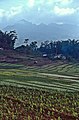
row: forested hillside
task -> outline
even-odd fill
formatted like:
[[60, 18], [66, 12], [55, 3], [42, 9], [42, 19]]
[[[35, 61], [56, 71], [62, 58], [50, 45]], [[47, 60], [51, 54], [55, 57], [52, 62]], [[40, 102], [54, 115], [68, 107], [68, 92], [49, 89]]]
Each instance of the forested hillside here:
[[17, 36], [16, 31], [5, 32], [1, 31], [0, 32], [0, 54], [2, 55], [6, 54], [4, 55], [7, 55], [7, 49], [8, 51], [8, 56], [12, 54], [14, 52], [15, 52], [17, 57], [17, 54], [23, 54], [21, 55], [26, 56], [30, 55], [36, 57], [38, 56], [39, 57], [47, 58], [51, 60], [58, 60], [56, 59], [63, 60], [71, 60], [69, 61], [77, 60], [78, 62], [79, 58], [79, 40], [74, 39], [70, 39], [63, 41], [60, 40], [56, 41], [50, 41], [52, 40], [46, 41], [42, 41], [40, 45], [38, 47], [38, 43], [37, 41], [33, 41], [29, 43], [29, 39], [27, 38], [24, 39], [24, 44], [15, 48], [15, 44], [17, 40], [18, 42], [18, 34]]

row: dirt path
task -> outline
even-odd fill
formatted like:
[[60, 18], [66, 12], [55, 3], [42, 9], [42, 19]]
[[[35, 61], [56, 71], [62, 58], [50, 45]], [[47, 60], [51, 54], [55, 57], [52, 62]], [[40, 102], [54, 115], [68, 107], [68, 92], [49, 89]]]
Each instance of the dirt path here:
[[64, 75], [55, 74], [43, 73], [38, 73], [38, 74], [46, 76], [55, 77], [59, 77], [72, 79], [79, 79], [79, 77], [76, 77]]

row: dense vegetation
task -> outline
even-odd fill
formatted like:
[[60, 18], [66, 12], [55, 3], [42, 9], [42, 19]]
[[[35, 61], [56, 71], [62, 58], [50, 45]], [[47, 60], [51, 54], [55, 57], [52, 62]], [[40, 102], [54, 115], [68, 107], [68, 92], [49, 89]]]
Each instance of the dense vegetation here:
[[75, 94], [76, 93], [72, 94], [71, 92], [71, 94], [63, 92], [63, 93], [55, 91], [53, 92], [49, 92], [39, 89], [41, 90], [29, 89], [25, 88], [21, 87], [21, 88], [10, 86], [5, 86], [7, 85], [2, 86], [0, 85], [0, 102], [1, 104], [0, 108], [1, 112], [1, 117], [0, 119], [5, 120], [78, 120], [79, 114], [79, 100], [78, 102], [79, 97], [79, 93]]
[[16, 48], [17, 51], [21, 52], [25, 52], [26, 50], [26, 53], [37, 53], [37, 55], [39, 51], [40, 53], [40, 54], [44, 55], [45, 53], [47, 57], [53, 60], [54, 58], [59, 59], [63, 59], [61, 58], [71, 60], [75, 59], [78, 60], [79, 58], [79, 41], [74, 39], [73, 40], [69, 39], [68, 40], [62, 41], [50, 41], [52, 42], [48, 41], [42, 42], [40, 46], [38, 48], [37, 43], [36, 41], [32, 42], [29, 46], [28, 44], [25, 46], [23, 45]]
[[41, 42], [41, 44], [38, 48], [37, 41], [31, 42], [29, 45], [28, 42], [29, 39], [25, 39], [25, 44], [26, 44], [25, 46], [23, 45], [16, 48], [16, 51], [28, 53], [30, 53], [34, 54], [32, 53], [36, 54], [43, 55], [41, 56], [45, 55], [49, 58], [53, 60], [56, 59], [63, 59], [74, 60], [72, 59], [78, 60], [79, 58], [79, 41], [74, 39], [72, 41], [71, 39], [60, 41], [62, 40], [58, 41], [60, 40], [56, 41], [50, 41], [52, 42], [48, 41]]
[[[65, 59], [72, 60], [74, 59], [79, 60], [79, 40], [74, 40], [76, 39], [70, 40], [72, 39], [65, 40], [51, 41], [52, 42], [48, 41], [41, 42], [41, 45], [38, 47], [37, 41], [34, 41], [29, 44], [28, 43], [29, 39], [25, 39], [24, 41], [25, 45], [22, 45], [16, 48], [15, 50], [22, 53], [27, 54], [31, 54], [38, 55], [38, 54], [43, 56], [45, 53], [47, 57], [53, 60], [54, 59]], [[0, 31], [0, 48], [7, 49], [14, 49], [14, 46], [16, 42], [17, 36], [17, 35], [15, 31], [5, 32]]]
[[43, 43], [41, 45], [39, 49], [41, 52], [46, 53], [49, 57], [53, 58], [51, 57], [57, 55], [61, 54], [67, 58], [68, 59], [72, 58], [70, 59], [76, 58], [74, 59], [79, 59], [79, 41], [74, 39], [73, 40], [69, 39], [65, 41], [54, 41], [50, 42], [46, 41]]

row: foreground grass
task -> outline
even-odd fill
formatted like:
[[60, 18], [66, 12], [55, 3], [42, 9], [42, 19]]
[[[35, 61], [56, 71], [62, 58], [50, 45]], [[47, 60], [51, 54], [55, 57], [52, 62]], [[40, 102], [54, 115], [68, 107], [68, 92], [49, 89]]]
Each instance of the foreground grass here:
[[73, 93], [62, 92], [58, 91], [60, 92], [54, 90], [53, 92], [44, 90], [43, 89], [37, 90], [32, 88], [32, 89], [21, 87], [20, 88], [15, 86], [0, 85], [0, 119], [3, 120], [69, 120], [77, 120], [79, 117], [79, 103], [78, 98], [79, 100], [79, 94], [78, 92], [73, 94]]

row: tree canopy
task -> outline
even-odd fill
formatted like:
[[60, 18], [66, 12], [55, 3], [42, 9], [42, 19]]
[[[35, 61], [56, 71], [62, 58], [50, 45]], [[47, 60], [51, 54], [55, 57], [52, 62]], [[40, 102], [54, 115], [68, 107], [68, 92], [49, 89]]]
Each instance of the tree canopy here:
[[5, 31], [7, 32], [4, 32], [0, 30], [0, 48], [7, 49], [14, 49], [14, 45], [17, 38], [17, 35], [15, 31], [14, 30], [9, 32]]

